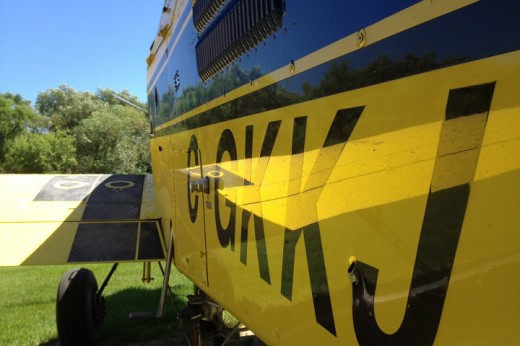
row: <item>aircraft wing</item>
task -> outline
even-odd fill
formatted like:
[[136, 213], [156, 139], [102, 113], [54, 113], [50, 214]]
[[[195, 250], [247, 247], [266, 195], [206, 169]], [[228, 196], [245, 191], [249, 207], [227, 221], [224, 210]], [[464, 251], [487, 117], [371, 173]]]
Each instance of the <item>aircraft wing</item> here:
[[0, 266], [6, 266], [100, 262], [115, 262], [159, 260], [164, 258], [164, 243], [160, 229], [159, 217], [155, 203], [152, 179], [151, 175], [0, 175]]

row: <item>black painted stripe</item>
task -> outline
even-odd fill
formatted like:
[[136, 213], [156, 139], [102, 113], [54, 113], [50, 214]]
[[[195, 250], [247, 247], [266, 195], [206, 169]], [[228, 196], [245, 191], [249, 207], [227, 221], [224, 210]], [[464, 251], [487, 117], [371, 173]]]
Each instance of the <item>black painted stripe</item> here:
[[480, 85], [450, 90], [446, 111], [446, 120], [453, 119], [464, 116], [469, 116], [482, 113], [489, 111], [494, 91], [495, 83], [488, 83]]
[[[306, 191], [324, 186], [329, 178], [344, 148], [364, 110], [365, 106], [360, 106], [338, 110], [330, 128], [321, 150], [313, 166], [310, 174], [305, 186], [304, 191]], [[326, 154], [327, 148], [340, 144], [341, 149], [337, 148]]]
[[91, 193], [83, 215], [83, 220], [112, 220], [139, 219], [144, 181], [144, 175], [110, 175], [105, 179], [101, 179], [101, 182]]
[[292, 143], [292, 155], [297, 155], [303, 153], [304, 151], [306, 133], [307, 119], [307, 115], [302, 117], [298, 117], [294, 119], [294, 125]]
[[364, 106], [357, 107], [338, 110], [338, 111], [331, 125], [323, 146], [323, 148], [331, 146], [342, 143], [346, 143], [359, 119], [364, 109]]
[[[67, 262], [110, 262], [139, 260], [162, 259], [164, 255], [159, 235], [158, 223], [154, 221], [139, 221], [145, 175], [139, 175], [81, 175], [53, 176], [43, 187], [35, 197], [33, 201], [74, 201], [86, 203], [85, 209], [76, 231]], [[137, 251], [139, 224], [141, 228], [139, 239], [139, 247]], [[69, 219], [64, 222], [77, 222], [77, 219]], [[137, 220], [134, 222], [124, 222], [120, 220]], [[138, 254], [136, 259], [136, 250]]]
[[135, 260], [137, 242], [138, 226], [138, 222], [130, 222], [128, 223], [83, 223], [79, 225], [69, 256], [68, 262], [110, 262]]
[[[471, 190], [470, 185], [474, 177], [486, 125], [487, 115], [490, 109], [495, 83], [490, 83], [451, 90], [448, 97], [444, 123], [442, 127], [436, 160], [419, 240], [410, 289], [404, 318], [398, 330], [392, 334], [387, 334], [379, 328], [375, 315], [374, 303], [378, 274], [378, 269], [368, 264], [358, 261], [349, 268], [349, 272], [355, 276], [353, 283], [353, 317], [356, 336], [360, 345], [432, 345], [437, 334], [460, 237]], [[453, 145], [468, 143], [468, 134], [461, 135], [468, 125], [468, 121], [460, 121], [463, 116], [473, 116], [469, 121], [474, 121], [470, 148]], [[450, 156], [458, 161], [458, 165], [453, 165], [453, 161], [444, 159]], [[467, 155], [471, 150], [474, 155]]]
[[520, 26], [516, 24], [520, 18], [520, 2], [512, 0], [504, 0], [499, 5], [491, 0], [483, 0], [410, 29], [369, 46], [325, 63], [297, 75], [191, 117], [186, 120], [157, 131], [156, 136], [162, 136], [210, 125], [319, 98], [374, 85], [397, 79], [515, 51], [520, 48]]
[[247, 260], [248, 234], [251, 215], [253, 215], [256, 247], [260, 276], [266, 283], [271, 284], [269, 267], [263, 221], [262, 217], [247, 210], [243, 208], [242, 213], [240, 255], [240, 259], [243, 264], [247, 265]]
[[320, 231], [319, 223], [314, 223], [297, 230], [285, 230], [284, 246], [282, 266], [281, 289], [281, 294], [291, 301], [293, 289], [296, 246], [302, 234], [303, 234], [311, 287], [312, 296], [315, 313], [316, 321], [323, 327], [333, 335], [336, 335], [336, 330], [329, 289]]
[[[336, 330], [331, 301], [324, 257], [319, 223], [314, 223], [298, 229], [292, 230], [286, 227], [284, 241], [282, 265], [281, 292], [288, 300], [292, 300], [292, 296], [294, 277], [295, 253], [296, 245], [303, 233], [307, 259], [307, 263], [315, 312], [316, 321], [333, 335], [336, 335]], [[331, 124], [327, 135], [304, 189], [304, 191], [323, 186], [329, 177], [342, 151], [336, 146], [342, 144], [341, 150], [351, 135], [365, 107], [360, 106], [338, 110]], [[300, 193], [301, 177], [303, 166], [302, 154], [304, 151], [307, 117], [296, 117], [294, 121], [289, 189], [289, 194]], [[316, 205], [318, 195], [311, 194], [309, 199], [301, 194], [299, 203], [304, 203], [310, 205]], [[294, 204], [294, 200], [288, 199], [287, 215], [292, 215], [299, 212], [298, 205]], [[314, 219], [318, 219], [317, 212], [314, 208]], [[322, 153], [329, 151], [327, 155]]]
[[421, 232], [407, 306], [403, 322], [398, 330], [392, 334], [387, 334], [379, 328], [375, 317], [374, 304], [378, 274], [378, 269], [360, 261], [356, 262], [356, 270], [357, 280], [353, 285], [353, 319], [357, 340], [360, 345], [432, 345], [435, 339], [445, 300], [452, 268], [458, 244], [470, 191], [469, 185], [465, 184], [429, 194], [423, 225]]
[[277, 137], [278, 133], [281, 123], [281, 121], [273, 121], [268, 124], [268, 127], [264, 139], [261, 150], [260, 157], [264, 157], [271, 156], [272, 151], [274, 146], [275, 140]]
[[161, 242], [158, 236], [158, 228], [156, 222], [141, 222], [140, 238], [139, 241], [138, 260], [147, 260], [160, 259], [164, 258], [164, 254]]
[[[68, 259], [68, 263], [105, 262], [159, 260], [164, 259], [164, 254], [159, 235], [158, 225], [156, 221], [142, 221], [140, 222], [96, 223], [83, 223], [79, 225]], [[139, 232], [139, 245], [137, 239]], [[139, 223], [141, 229], [138, 231]]]
[[330, 295], [325, 262], [323, 254], [323, 249], [320, 228], [318, 223], [314, 223], [304, 228], [304, 238], [307, 261], [308, 266], [315, 312], [316, 321], [333, 335], [336, 335], [336, 330], [331, 300]]
[[[88, 198], [82, 218], [83, 222], [79, 224], [69, 255], [68, 262], [111, 262], [156, 259], [165, 258], [159, 238], [159, 230], [156, 222], [97, 222], [91, 223], [87, 221], [102, 220], [110, 221], [121, 220], [136, 220], [140, 218], [140, 214], [145, 175], [109, 175], [99, 177], [94, 188]], [[138, 239], [139, 227], [141, 223], [141, 231]], [[138, 240], [140, 245], [137, 250]], [[91, 183], [89, 189], [93, 188]]]

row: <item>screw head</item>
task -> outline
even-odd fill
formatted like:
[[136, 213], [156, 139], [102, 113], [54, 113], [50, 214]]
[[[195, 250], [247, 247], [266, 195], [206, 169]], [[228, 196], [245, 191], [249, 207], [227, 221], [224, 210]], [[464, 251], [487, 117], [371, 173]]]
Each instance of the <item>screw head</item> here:
[[357, 43], [360, 48], [364, 46], [365, 46], [367, 37], [365, 29], [361, 29], [357, 34]]

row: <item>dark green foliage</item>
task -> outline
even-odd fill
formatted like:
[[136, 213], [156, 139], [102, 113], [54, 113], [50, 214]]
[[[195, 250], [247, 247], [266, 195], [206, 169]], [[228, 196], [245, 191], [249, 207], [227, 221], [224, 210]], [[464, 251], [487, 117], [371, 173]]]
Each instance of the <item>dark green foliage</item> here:
[[43, 115], [51, 120], [51, 129], [59, 128], [65, 130], [73, 130], [84, 119], [88, 118], [93, 112], [101, 110], [104, 106], [104, 102], [94, 94], [87, 92], [78, 92], [66, 85], [62, 85], [57, 89], [50, 89], [40, 93], [35, 103], [35, 107], [39, 114]]
[[0, 94], [0, 172], [11, 173], [145, 173], [151, 171], [149, 151], [149, 122], [147, 116], [134, 108], [123, 103], [114, 94], [125, 99], [142, 108], [147, 109], [145, 105], [127, 91], [115, 92], [109, 89], [99, 89], [97, 93], [79, 92], [68, 86], [62, 85], [56, 89], [49, 89], [39, 94], [34, 108], [19, 95]]
[[4, 166], [4, 171], [12, 173], [73, 173], [78, 165], [75, 157], [76, 149], [74, 145], [74, 138], [62, 131], [58, 131], [42, 134], [31, 132], [25, 133], [15, 138], [12, 142], [6, 156]]
[[150, 170], [148, 133], [149, 127], [147, 119], [138, 111], [130, 107], [117, 105], [119, 106], [109, 106], [100, 111], [94, 112], [90, 117], [85, 119], [76, 127], [75, 135], [80, 171], [95, 173], [143, 173]]
[[0, 94], [0, 170], [10, 143], [12, 141], [18, 136], [26, 132], [27, 128], [36, 116], [35, 112], [30, 105], [30, 101], [23, 100], [21, 96], [8, 93], [4, 94]]

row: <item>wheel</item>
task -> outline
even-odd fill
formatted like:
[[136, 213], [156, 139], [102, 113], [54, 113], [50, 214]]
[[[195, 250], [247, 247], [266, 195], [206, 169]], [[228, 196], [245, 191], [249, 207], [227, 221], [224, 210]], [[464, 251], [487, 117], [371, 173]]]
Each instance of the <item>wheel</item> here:
[[99, 336], [101, 326], [104, 314], [104, 300], [95, 298], [98, 288], [96, 280], [92, 272], [83, 268], [67, 271], [62, 277], [58, 288], [56, 308], [56, 318], [58, 334], [61, 345], [94, 345], [96, 340]]

